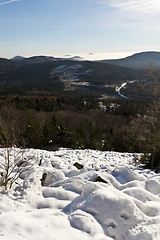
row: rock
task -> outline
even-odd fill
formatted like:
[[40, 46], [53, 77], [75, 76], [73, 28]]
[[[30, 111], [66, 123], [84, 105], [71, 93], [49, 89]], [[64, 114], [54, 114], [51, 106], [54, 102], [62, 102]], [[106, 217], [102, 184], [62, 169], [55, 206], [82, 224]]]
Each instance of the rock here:
[[99, 176], [98, 176], [95, 181], [98, 182], [108, 183], [108, 182], [104, 180], [104, 179]]
[[82, 169], [83, 167], [83, 165], [82, 165], [77, 162], [73, 165], [78, 169]]
[[43, 173], [42, 177], [43, 178], [39, 180], [41, 180], [41, 185], [44, 186], [45, 180], [47, 176], [47, 173]]

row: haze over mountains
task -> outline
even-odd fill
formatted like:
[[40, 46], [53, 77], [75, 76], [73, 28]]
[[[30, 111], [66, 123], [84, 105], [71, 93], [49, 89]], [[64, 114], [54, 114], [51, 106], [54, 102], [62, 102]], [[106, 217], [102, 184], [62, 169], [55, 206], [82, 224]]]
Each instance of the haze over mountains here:
[[[159, 67], [160, 65], [160, 52], [151, 51], [149, 52], [143, 52], [137, 53], [127, 57], [119, 59], [109, 59], [99, 60], [96, 62], [101, 62], [130, 68], [142, 69], [147, 68], [152, 66], [153, 68], [155, 67]], [[9, 60], [25, 60], [21, 63], [36, 63], [49, 61], [53, 61], [57, 59], [63, 59], [77, 61], [84, 61], [86, 60], [79, 56], [71, 56], [69, 55], [64, 58], [58, 58], [42, 56], [37, 56], [26, 58], [25, 58], [22, 56], [16, 56]]]

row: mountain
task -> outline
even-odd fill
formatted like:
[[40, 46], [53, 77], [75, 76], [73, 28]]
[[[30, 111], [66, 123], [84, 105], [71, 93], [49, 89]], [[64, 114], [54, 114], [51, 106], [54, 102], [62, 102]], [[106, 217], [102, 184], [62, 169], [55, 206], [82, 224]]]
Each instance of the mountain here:
[[74, 56], [67, 59], [78, 61], [80, 61], [84, 60], [82, 57], [78, 56]]
[[[21, 93], [25, 93], [28, 91], [33, 92], [47, 92], [51, 94], [64, 94], [81, 95], [99, 97], [117, 97], [116, 87], [127, 82], [132, 82], [136, 79], [137, 80], [147, 79], [146, 73], [140, 69], [129, 68], [127, 63], [134, 62], [137, 58], [140, 59], [141, 53], [124, 59], [125, 67], [114, 64], [122, 60], [123, 59], [113, 61], [109, 60], [103, 61], [86, 61], [81, 59], [80, 62], [78, 56], [72, 59], [66, 59], [43, 56], [34, 56], [29, 58], [25, 58], [18, 56], [10, 60], [1, 58], [0, 61], [0, 81], [1, 87], [0, 92], [7, 91], [13, 93], [17, 92]], [[139, 95], [137, 89], [137, 84], [135, 90], [136, 96]], [[128, 84], [128, 86], [135, 86], [135, 84]], [[132, 89], [128, 90], [132, 93]]]
[[16, 63], [12, 62], [12, 61], [5, 58], [0, 58], [0, 73], [7, 72], [13, 70], [15, 70], [17, 65]]
[[23, 57], [18, 55], [14, 57], [9, 60], [21, 60], [25, 58]]
[[126, 57], [126, 58], [110, 60], [105, 60], [99, 61], [105, 63], [119, 66], [124, 67], [132, 68], [137, 69], [146, 69], [151, 67], [154, 68], [159, 68], [160, 66], [160, 52], [156, 52], [153, 51], [149, 52], [145, 52], [137, 53], [131, 56]]
[[41, 63], [45, 62], [54, 61], [55, 59], [54, 57], [40, 56], [35, 56], [27, 58], [23, 58], [23, 57], [18, 56], [13, 58], [12, 57], [11, 61], [18, 61], [18, 63], [22, 64], [20, 65], [33, 64]]

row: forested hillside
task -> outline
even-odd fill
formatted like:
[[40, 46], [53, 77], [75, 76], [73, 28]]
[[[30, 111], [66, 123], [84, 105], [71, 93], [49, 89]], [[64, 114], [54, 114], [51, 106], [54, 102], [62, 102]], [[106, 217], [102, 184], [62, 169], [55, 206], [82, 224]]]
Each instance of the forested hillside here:
[[62, 97], [55, 97], [49, 96], [44, 97], [36, 95], [38, 96], [19, 96], [1, 97], [0, 103], [1, 115], [1, 124], [5, 131], [8, 132], [11, 138], [15, 137], [18, 145], [22, 145], [23, 142], [27, 147], [56, 149], [56, 147], [87, 148], [103, 150], [110, 150], [138, 152], [144, 151], [146, 145], [145, 141], [140, 144], [136, 138], [134, 140], [134, 134], [132, 130], [130, 133], [130, 128], [134, 119], [137, 119], [139, 115], [145, 114], [150, 105], [149, 102], [143, 101], [109, 100], [102, 100], [93, 98], [77, 97], [64, 96]]
[[24, 59], [17, 60], [13, 60], [1, 59], [0, 66], [0, 80], [1, 88], [0, 93], [14, 93], [16, 92], [23, 95], [29, 92], [38, 92], [43, 91], [58, 95], [59, 93], [63, 94], [67, 92], [75, 96], [80, 95], [98, 97], [104, 96], [115, 97], [117, 96], [115, 89], [116, 86], [126, 81], [141, 80], [147, 75], [143, 71], [122, 67], [112, 65], [98, 62], [80, 61], [69, 60], [50, 58], [41, 56], [43, 57], [35, 57]]

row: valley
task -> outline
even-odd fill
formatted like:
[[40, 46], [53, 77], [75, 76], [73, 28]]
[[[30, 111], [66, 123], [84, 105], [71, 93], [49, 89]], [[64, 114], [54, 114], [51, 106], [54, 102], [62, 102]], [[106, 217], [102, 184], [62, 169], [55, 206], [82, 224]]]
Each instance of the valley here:
[[[79, 61], [74, 59], [57, 59], [52, 57], [38, 56], [28, 58], [24, 58], [18, 57], [11, 60], [1, 59], [0, 64], [0, 81], [1, 87], [0, 94], [7, 92], [11, 94], [16, 92], [23, 95], [23, 94], [37, 92], [47, 92], [48, 94], [55, 95], [70, 94], [75, 96], [80, 95], [98, 98], [117, 98], [121, 97], [115, 90], [117, 86], [119, 86], [125, 82], [131, 82], [135, 80], [139, 80], [143, 77], [148, 77], [145, 71], [139, 69], [135, 69], [123, 67], [97, 61], [98, 62], [84, 61]], [[136, 97], [136, 91], [135, 94]]]

